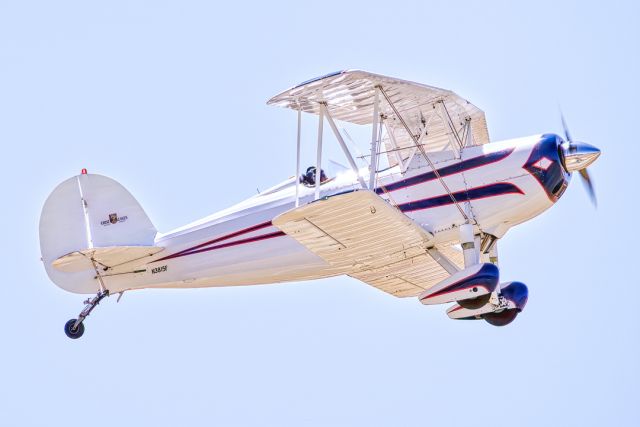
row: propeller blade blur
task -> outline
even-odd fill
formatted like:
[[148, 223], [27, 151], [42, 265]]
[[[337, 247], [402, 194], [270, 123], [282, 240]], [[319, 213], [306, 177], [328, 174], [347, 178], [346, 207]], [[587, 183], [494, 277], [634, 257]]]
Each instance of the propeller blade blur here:
[[570, 144], [572, 141], [572, 139], [569, 132], [568, 127], [565, 120], [564, 116], [562, 112], [560, 112], [561, 118], [561, 120], [565, 136], [566, 142], [567, 140]]
[[580, 175], [591, 200], [594, 206], [597, 207], [597, 200], [594, 185], [588, 172], [586, 168], [579, 170]]

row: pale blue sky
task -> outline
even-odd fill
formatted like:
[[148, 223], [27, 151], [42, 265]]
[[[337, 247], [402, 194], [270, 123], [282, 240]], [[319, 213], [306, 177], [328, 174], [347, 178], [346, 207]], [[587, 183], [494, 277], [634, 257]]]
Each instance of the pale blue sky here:
[[[0, 425], [67, 425], [388, 426], [639, 425], [640, 335], [636, 293], [640, 287], [633, 251], [637, 253], [638, 137], [640, 10], [635, 2], [422, 2], [232, 2], [154, 1], [66, 2], [0, 1], [0, 132], [4, 202], [0, 216], [5, 232], [1, 251], [3, 344], [0, 354]], [[424, 307], [416, 301], [396, 299], [349, 278], [274, 286], [137, 292], [104, 301], [88, 320], [86, 336], [75, 342], [64, 337], [63, 323], [81, 310], [83, 297], [62, 291], [49, 282], [39, 259], [37, 228], [41, 205], [55, 185], [84, 168], [116, 178], [136, 196], [160, 231], [166, 231], [230, 205], [291, 175], [294, 165], [295, 113], [265, 106], [268, 97], [300, 81], [343, 68], [359, 68], [455, 90], [485, 110], [493, 140], [560, 130], [557, 104], [561, 104], [574, 137], [599, 146], [604, 153], [592, 169], [601, 206], [594, 210], [577, 178], [554, 209], [511, 231], [500, 243], [502, 279], [525, 281], [531, 293], [526, 311], [510, 326], [498, 329], [483, 322], [458, 322], [447, 319], [444, 307]]]

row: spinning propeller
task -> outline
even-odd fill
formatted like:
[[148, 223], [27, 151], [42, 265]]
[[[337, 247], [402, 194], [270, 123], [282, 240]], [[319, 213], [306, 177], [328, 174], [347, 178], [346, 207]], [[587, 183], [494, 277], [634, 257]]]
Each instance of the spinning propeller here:
[[566, 141], [561, 145], [562, 151], [562, 162], [566, 171], [570, 173], [578, 171], [580, 175], [591, 200], [593, 205], [597, 207], [597, 201], [593, 182], [586, 168], [595, 161], [601, 154], [600, 150], [594, 146], [583, 142], [573, 141], [570, 134], [566, 123], [564, 117], [561, 112], [561, 119]]

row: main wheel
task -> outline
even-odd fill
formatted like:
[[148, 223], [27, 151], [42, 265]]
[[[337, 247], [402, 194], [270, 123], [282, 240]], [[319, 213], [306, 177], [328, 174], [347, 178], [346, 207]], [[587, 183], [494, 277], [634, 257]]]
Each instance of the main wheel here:
[[72, 319], [67, 322], [66, 323], [64, 329], [65, 329], [65, 333], [69, 338], [73, 339], [77, 339], [81, 337], [83, 335], [84, 331], [84, 327], [83, 323], [81, 323], [76, 327], [74, 328], [75, 323], [78, 319]]
[[473, 310], [482, 307], [488, 303], [492, 294], [487, 294], [473, 299], [468, 299], [464, 300], [456, 301], [462, 308]]
[[498, 313], [488, 313], [483, 315], [484, 320], [494, 326], [505, 326], [512, 322], [516, 317], [519, 311], [520, 310], [514, 309], [509, 309]]

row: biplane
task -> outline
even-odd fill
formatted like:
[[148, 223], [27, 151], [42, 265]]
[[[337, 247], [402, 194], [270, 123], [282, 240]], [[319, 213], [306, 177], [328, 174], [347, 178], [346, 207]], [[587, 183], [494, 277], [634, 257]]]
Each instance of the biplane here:
[[[297, 111], [296, 165], [295, 176], [232, 207], [172, 231], [159, 233], [137, 201], [123, 186], [109, 177], [83, 172], [59, 184], [44, 203], [39, 228], [42, 259], [49, 278], [62, 289], [78, 294], [92, 294], [79, 316], [65, 323], [65, 335], [74, 339], [83, 335], [85, 320], [104, 297], [145, 288], [189, 288], [268, 284], [347, 275], [396, 297], [415, 298], [424, 305], [449, 304], [446, 314], [453, 319], [483, 319], [496, 327], [511, 323], [527, 304], [528, 288], [519, 281], [500, 282], [498, 242], [511, 228], [544, 212], [558, 201], [566, 189], [573, 172], [579, 172], [595, 204], [592, 182], [586, 169], [601, 153], [595, 146], [572, 140], [563, 118], [564, 137], [551, 133], [490, 143], [484, 112], [468, 101], [448, 90], [357, 70], [347, 70], [306, 81], [271, 98], [268, 104]], [[333, 177], [323, 171], [323, 135], [327, 124], [344, 153], [348, 167]], [[318, 116], [315, 163], [304, 170], [301, 164], [301, 114]], [[371, 127], [370, 149], [358, 159], [353, 156], [336, 121]]]

